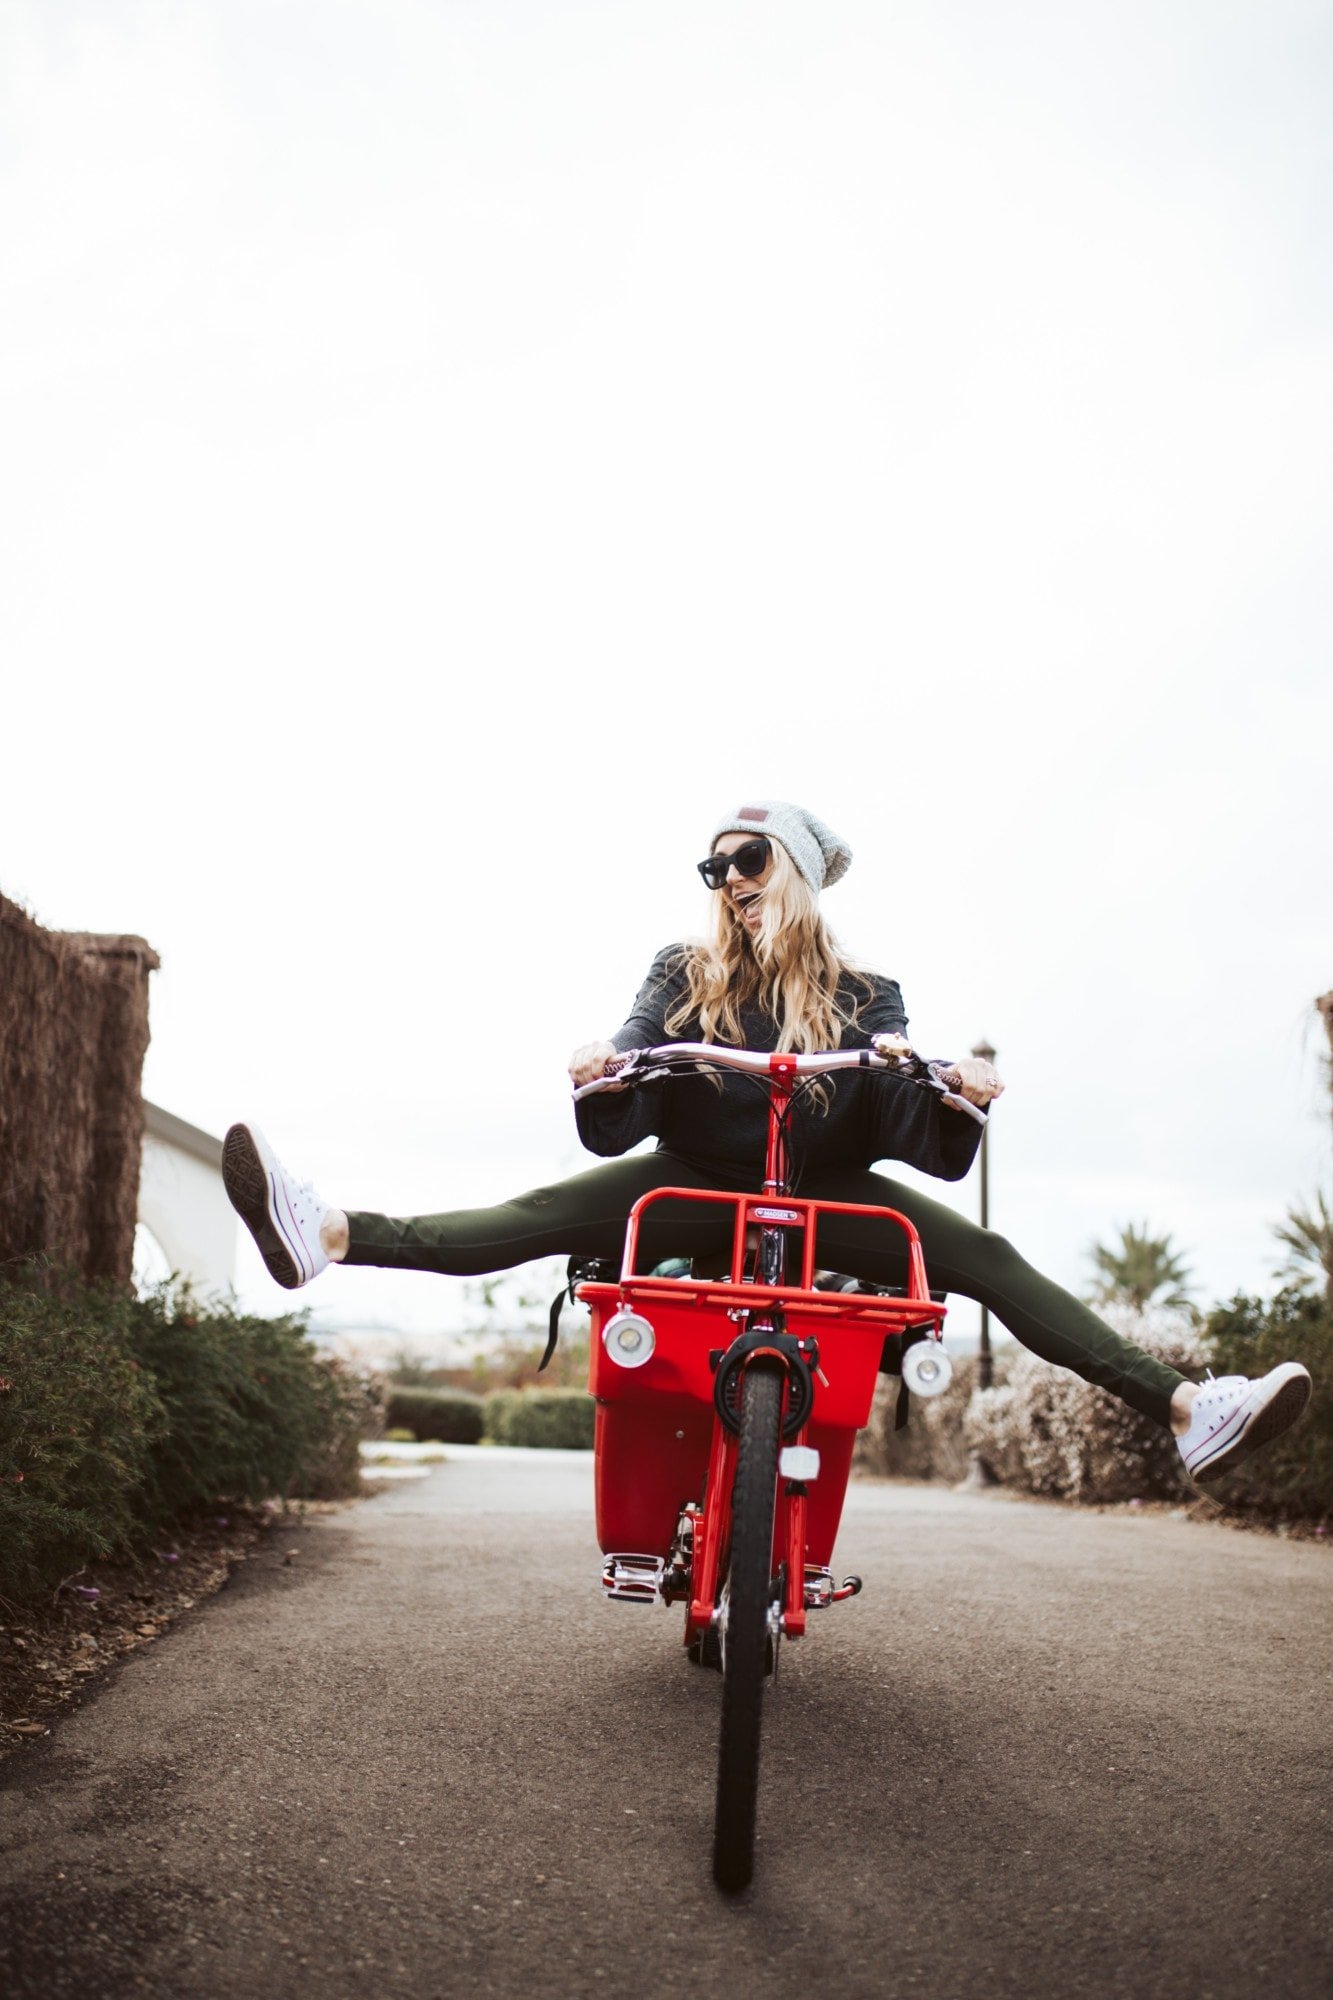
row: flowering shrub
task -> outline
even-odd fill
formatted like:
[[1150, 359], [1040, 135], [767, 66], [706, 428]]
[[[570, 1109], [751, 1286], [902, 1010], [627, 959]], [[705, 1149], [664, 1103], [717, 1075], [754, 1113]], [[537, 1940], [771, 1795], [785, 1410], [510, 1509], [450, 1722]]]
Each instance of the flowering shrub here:
[[[973, 1395], [964, 1420], [965, 1441], [1003, 1482], [1032, 1492], [1087, 1501], [1112, 1501], [1138, 1497], [1179, 1497], [1189, 1486], [1171, 1431], [1072, 1374], [1021, 1350], [1011, 1361], [1006, 1384]], [[1205, 1358], [1197, 1330], [1188, 1316], [1110, 1310], [1107, 1314], [1139, 1346], [1187, 1374], [1201, 1374]]]
[[[915, 1479], [960, 1483], [968, 1473], [968, 1449], [963, 1421], [976, 1387], [977, 1364], [974, 1358], [955, 1361], [953, 1380], [942, 1394], [933, 1398], [911, 1397], [909, 1421], [901, 1430], [895, 1428], [900, 1386], [898, 1377], [884, 1377], [878, 1385], [871, 1422], [857, 1460], [866, 1470]], [[1003, 1377], [1005, 1357], [999, 1356], [996, 1367], [997, 1376]]]
[[[1106, 1502], [1145, 1497], [1178, 1498], [1195, 1493], [1168, 1429], [1134, 1413], [1116, 1398], [1018, 1348], [996, 1356], [1005, 1378], [988, 1391], [974, 1391], [975, 1362], [960, 1363], [949, 1391], [934, 1400], [913, 1399], [911, 1424], [901, 1433], [892, 1429], [897, 1383], [883, 1382], [858, 1457], [867, 1470], [960, 1482], [974, 1451], [1003, 1485], [1078, 1501]], [[1258, 1377], [1283, 1360], [1303, 1360], [1314, 1378], [1314, 1401], [1301, 1424], [1205, 1491], [1226, 1506], [1279, 1520], [1323, 1520], [1333, 1515], [1333, 1312], [1323, 1298], [1291, 1288], [1270, 1301], [1242, 1296], [1215, 1310], [1202, 1325], [1187, 1313], [1103, 1307], [1104, 1314], [1128, 1339], [1197, 1380], [1205, 1370]]]

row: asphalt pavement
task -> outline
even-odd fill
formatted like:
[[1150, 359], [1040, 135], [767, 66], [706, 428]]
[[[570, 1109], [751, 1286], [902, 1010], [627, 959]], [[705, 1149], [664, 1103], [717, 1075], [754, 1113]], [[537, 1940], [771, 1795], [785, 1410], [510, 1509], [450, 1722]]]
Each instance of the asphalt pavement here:
[[787, 1647], [766, 1710], [758, 1866], [753, 1890], [729, 1904], [710, 1885], [709, 1854], [719, 1681], [683, 1659], [680, 1611], [602, 1601], [587, 1455], [457, 1452], [431, 1475], [283, 1537], [0, 1774], [0, 1991], [37, 2000], [150, 1995], [192, 2000], [379, 2000], [379, 1996], [875, 1996], [1181, 1996], [1181, 2000], [1326, 2000], [1332, 1990], [1333, 1562], [1325, 1548], [1142, 1511], [1104, 1513], [922, 1486], [853, 1486], [835, 1564], [865, 1576], [865, 1593], [812, 1619], [810, 1638]]

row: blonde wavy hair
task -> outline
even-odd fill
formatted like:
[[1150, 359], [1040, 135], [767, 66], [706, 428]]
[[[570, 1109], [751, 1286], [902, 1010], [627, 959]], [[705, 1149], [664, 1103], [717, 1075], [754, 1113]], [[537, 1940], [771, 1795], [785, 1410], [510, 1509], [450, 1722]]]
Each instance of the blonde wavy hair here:
[[821, 915], [815, 895], [781, 843], [770, 836], [771, 869], [763, 890], [760, 927], [753, 939], [727, 895], [713, 894], [711, 935], [684, 947], [685, 992], [666, 1017], [666, 1030], [674, 1035], [697, 1016], [705, 1041], [741, 1042], [741, 1008], [757, 1001], [778, 1028], [777, 1052], [812, 1053], [836, 1048], [859, 1015], [861, 1000], [848, 1008], [838, 989], [849, 980], [862, 987], [867, 1000], [875, 989], [865, 969], [846, 957]]

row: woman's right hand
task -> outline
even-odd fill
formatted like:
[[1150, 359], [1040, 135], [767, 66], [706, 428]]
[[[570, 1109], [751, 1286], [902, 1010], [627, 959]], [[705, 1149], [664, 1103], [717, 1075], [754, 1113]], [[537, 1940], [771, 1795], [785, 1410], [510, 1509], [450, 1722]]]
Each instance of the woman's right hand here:
[[[574, 1086], [578, 1087], [604, 1075], [608, 1066], [620, 1053], [613, 1044], [606, 1041], [597, 1041], [580, 1047], [573, 1052], [569, 1061], [569, 1073]], [[622, 1087], [611, 1085], [611, 1089]]]

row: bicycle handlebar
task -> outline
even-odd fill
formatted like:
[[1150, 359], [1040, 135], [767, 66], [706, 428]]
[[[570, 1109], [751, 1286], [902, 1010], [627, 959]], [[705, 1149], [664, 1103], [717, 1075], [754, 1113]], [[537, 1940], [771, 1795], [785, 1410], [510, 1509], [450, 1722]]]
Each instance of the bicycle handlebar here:
[[627, 1051], [609, 1061], [602, 1075], [572, 1090], [575, 1102], [600, 1091], [638, 1084], [704, 1068], [728, 1068], [760, 1076], [775, 1074], [775, 1064], [802, 1077], [855, 1068], [882, 1071], [936, 1090], [950, 1107], [963, 1111], [985, 1126], [988, 1114], [958, 1093], [958, 1072], [947, 1062], [926, 1060], [910, 1050], [899, 1056], [884, 1055], [872, 1048], [780, 1056], [722, 1045], [684, 1042]]

